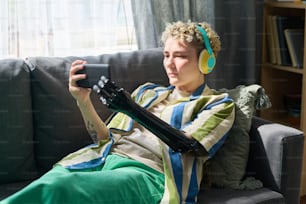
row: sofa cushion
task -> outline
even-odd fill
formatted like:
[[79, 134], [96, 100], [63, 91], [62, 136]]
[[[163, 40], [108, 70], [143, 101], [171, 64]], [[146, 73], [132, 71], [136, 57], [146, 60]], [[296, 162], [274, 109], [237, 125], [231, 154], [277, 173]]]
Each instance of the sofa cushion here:
[[284, 203], [285, 204], [285, 201], [283, 195], [275, 191], [266, 188], [262, 188], [254, 190], [236, 190], [228, 188], [222, 189], [212, 188], [214, 189], [205, 189], [200, 191], [198, 198], [198, 204], [254, 204], [280, 204]]
[[84, 123], [76, 104], [68, 90], [68, 75], [71, 61], [67, 58], [37, 57], [27, 59], [27, 63], [31, 70], [31, 88], [33, 104], [34, 128], [35, 154], [38, 167], [42, 173], [51, 168], [54, 163], [70, 152], [90, 143], [91, 141], [83, 124]]
[[147, 82], [150, 82], [163, 85], [168, 86], [168, 79], [165, 71], [163, 67], [163, 55], [162, 48], [153, 48], [151, 49], [141, 50], [137, 51], [125, 52], [120, 52], [113, 54], [105, 54], [97, 56], [84, 57], [83, 59], [90, 63], [106, 63], [110, 65], [111, 71], [111, 75], [113, 80], [118, 86], [123, 87], [126, 91], [131, 92], [138, 87], [138, 86]]
[[226, 141], [214, 157], [207, 163], [207, 167], [204, 178], [203, 185], [211, 186], [226, 187], [237, 189], [252, 189], [261, 187], [262, 185], [259, 181], [252, 179], [242, 180], [245, 173], [249, 152], [249, 141], [250, 143], [249, 132], [251, 127], [252, 117], [256, 109], [268, 108], [270, 106], [270, 102], [267, 96], [266, 96], [262, 87], [258, 85], [251, 85], [249, 86], [240, 86], [230, 90], [224, 89], [219, 90], [216, 92], [226, 92], [235, 102], [235, 121]]
[[23, 60], [12, 59], [0, 60], [0, 91], [1, 95], [0, 106], [0, 156], [1, 160], [0, 165], [0, 183], [11, 182], [18, 180], [30, 179], [36, 177], [35, 164], [34, 160], [32, 135], [33, 137], [31, 104], [30, 81], [29, 72], [26, 65], [24, 64]]

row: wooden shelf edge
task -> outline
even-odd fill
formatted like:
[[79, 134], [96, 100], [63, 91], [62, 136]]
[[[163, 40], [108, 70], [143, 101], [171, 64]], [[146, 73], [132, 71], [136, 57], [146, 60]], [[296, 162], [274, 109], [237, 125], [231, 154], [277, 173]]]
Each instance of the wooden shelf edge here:
[[286, 2], [279, 2], [275, 0], [266, 0], [265, 3], [268, 6], [283, 8], [293, 8], [302, 9], [306, 9], [306, 3], [302, 2], [302, 1]]
[[298, 68], [287, 66], [276, 65], [268, 63], [264, 63], [264, 67], [267, 67], [280, 70], [283, 71], [290, 72], [298, 74], [302, 74], [303, 76], [303, 68]]

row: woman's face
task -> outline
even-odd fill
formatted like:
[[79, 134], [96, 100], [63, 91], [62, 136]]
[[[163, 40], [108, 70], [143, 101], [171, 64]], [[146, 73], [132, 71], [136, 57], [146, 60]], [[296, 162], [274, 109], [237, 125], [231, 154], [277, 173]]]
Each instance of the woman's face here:
[[191, 93], [197, 89], [200, 85], [204, 83], [204, 75], [199, 71], [198, 66], [198, 60], [197, 51], [195, 47], [191, 46], [191, 44], [170, 37], [165, 41], [164, 54], [164, 58], [163, 62], [170, 84], [183, 91]]

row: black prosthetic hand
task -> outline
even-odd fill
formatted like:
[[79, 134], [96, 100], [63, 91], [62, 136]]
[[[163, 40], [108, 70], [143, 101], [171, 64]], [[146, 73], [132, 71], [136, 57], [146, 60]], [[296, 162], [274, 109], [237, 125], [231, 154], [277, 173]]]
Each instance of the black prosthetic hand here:
[[174, 128], [167, 123], [134, 102], [128, 93], [122, 88], [117, 87], [114, 82], [102, 76], [98, 84], [93, 86], [93, 90], [99, 95], [101, 96], [100, 99], [104, 105], [106, 105], [110, 110], [121, 112], [129, 116], [154, 134], [175, 151], [183, 153], [188, 152], [193, 152], [197, 156], [202, 156], [207, 154], [206, 150], [203, 147], [199, 142], [193, 139], [188, 138], [179, 130]]

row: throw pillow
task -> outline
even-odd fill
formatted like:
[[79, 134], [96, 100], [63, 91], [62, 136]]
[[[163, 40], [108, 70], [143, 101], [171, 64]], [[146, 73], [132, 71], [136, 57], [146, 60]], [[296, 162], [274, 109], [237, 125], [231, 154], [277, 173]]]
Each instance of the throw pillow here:
[[234, 100], [236, 108], [235, 113], [235, 121], [226, 141], [214, 157], [208, 161], [204, 174], [204, 179], [202, 184], [210, 186], [227, 187], [237, 189], [252, 189], [263, 186], [262, 184], [254, 179], [250, 180], [255, 181], [251, 183], [249, 178], [242, 182], [246, 168], [249, 151], [249, 131], [251, 127], [251, 123], [252, 117], [256, 109], [263, 109], [271, 106], [269, 99], [260, 85], [251, 85], [249, 86], [239, 86], [234, 89], [229, 90], [225, 89], [217, 90], [216, 93], [228, 93], [230, 97]]

